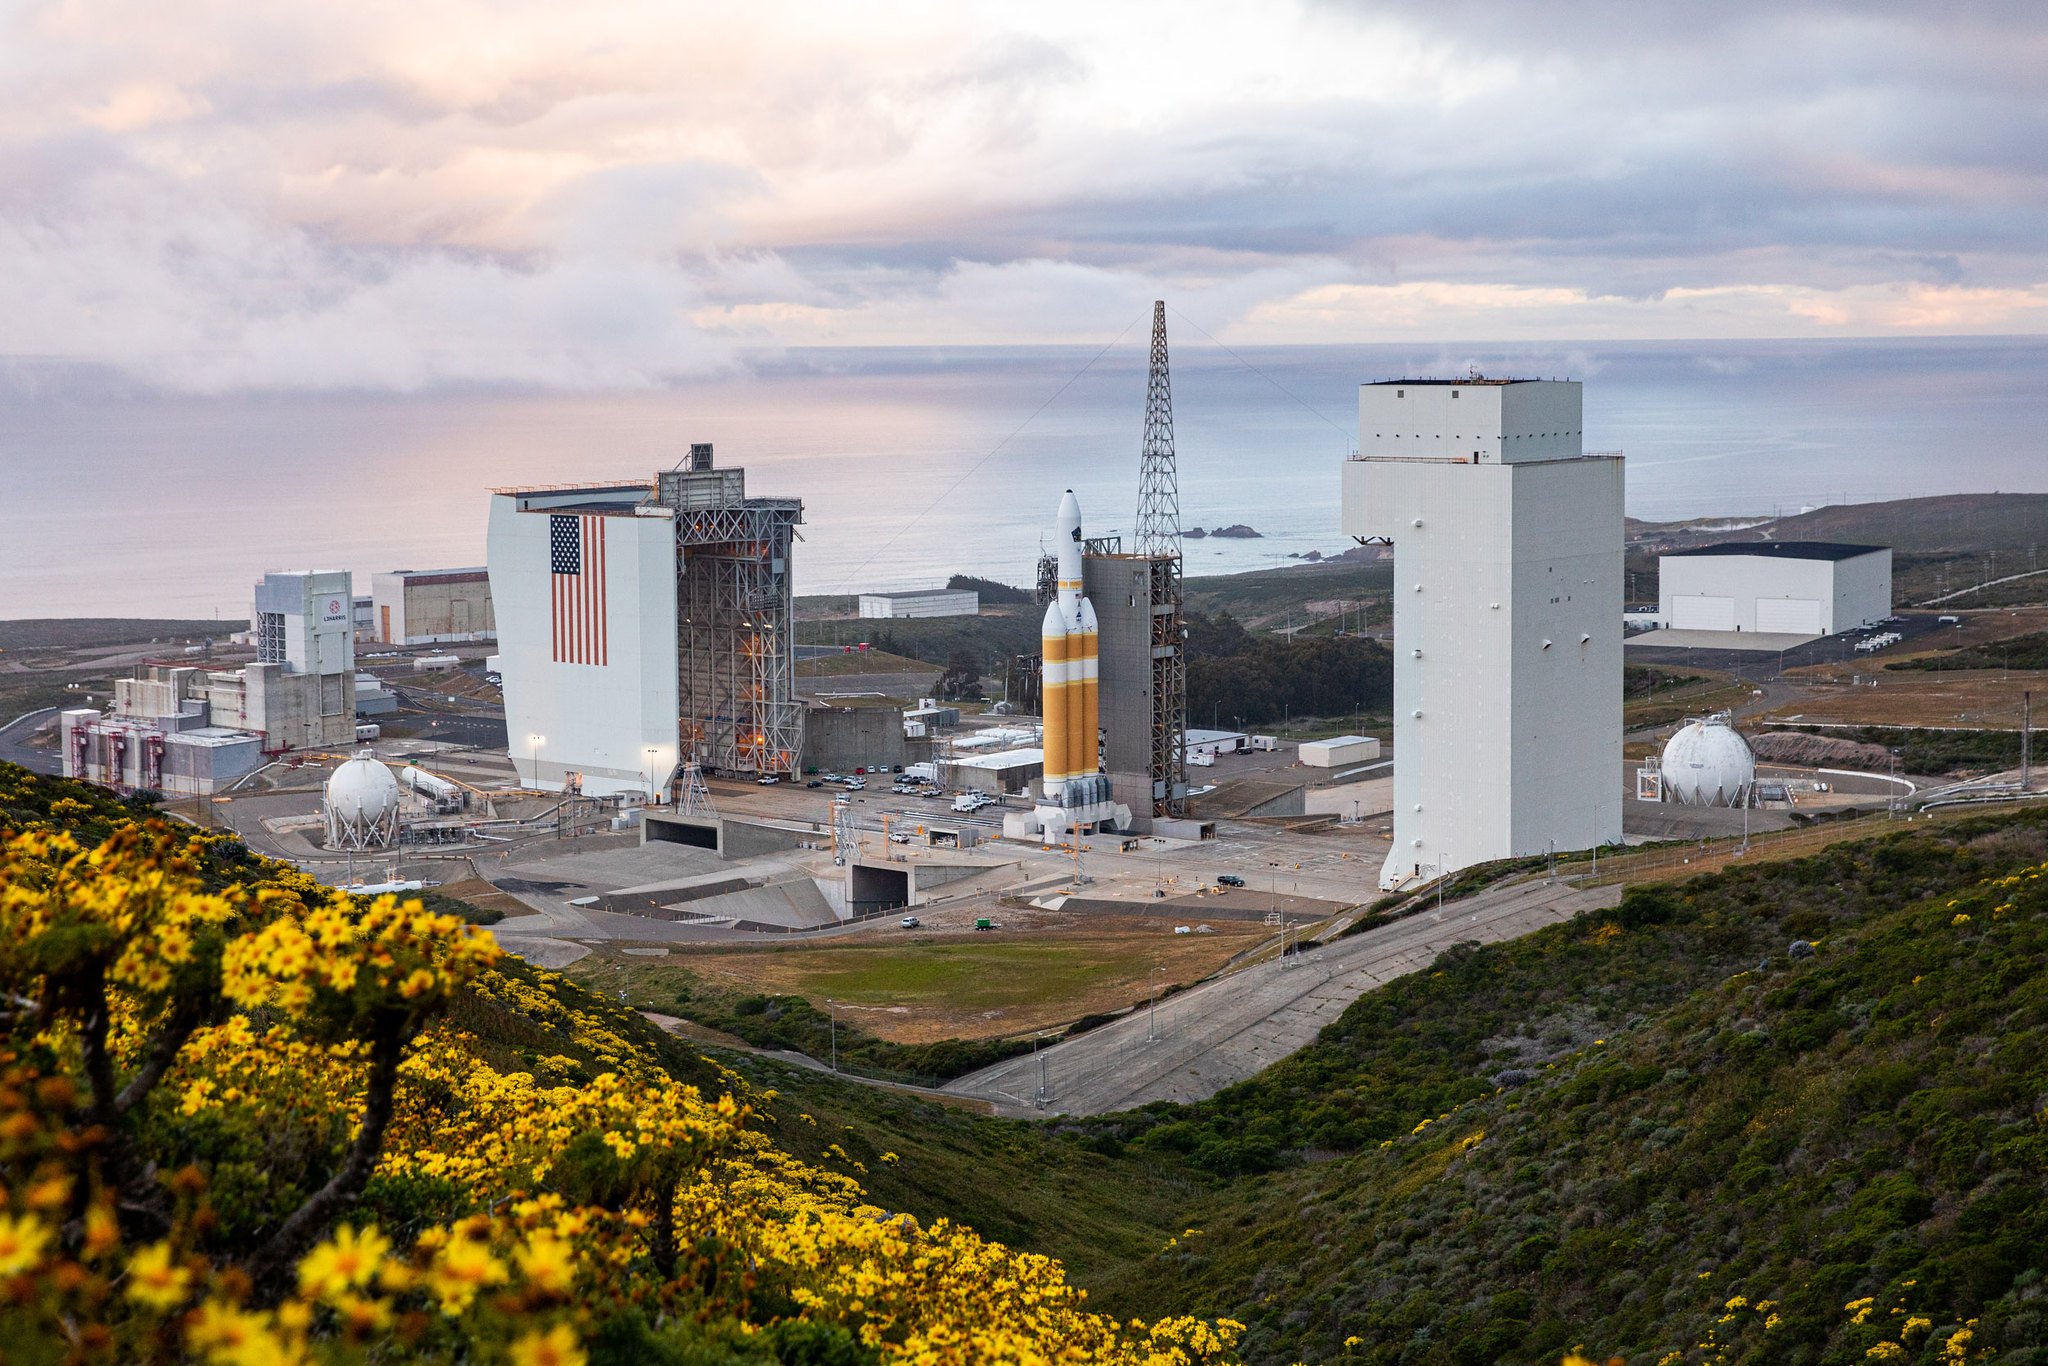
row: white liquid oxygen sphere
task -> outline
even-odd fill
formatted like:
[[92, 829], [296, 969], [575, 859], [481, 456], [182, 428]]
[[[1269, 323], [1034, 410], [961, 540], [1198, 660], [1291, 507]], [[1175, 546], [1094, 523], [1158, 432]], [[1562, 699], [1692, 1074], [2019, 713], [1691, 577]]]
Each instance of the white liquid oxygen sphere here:
[[1684, 804], [1730, 806], [1738, 804], [1755, 776], [1755, 759], [1745, 740], [1727, 724], [1727, 718], [1718, 715], [1690, 721], [1673, 736], [1664, 749], [1660, 765], [1666, 799]]
[[337, 818], [345, 822], [377, 823], [398, 807], [400, 802], [400, 785], [388, 767], [374, 758], [360, 756], [343, 763], [335, 770], [326, 787], [326, 804]]

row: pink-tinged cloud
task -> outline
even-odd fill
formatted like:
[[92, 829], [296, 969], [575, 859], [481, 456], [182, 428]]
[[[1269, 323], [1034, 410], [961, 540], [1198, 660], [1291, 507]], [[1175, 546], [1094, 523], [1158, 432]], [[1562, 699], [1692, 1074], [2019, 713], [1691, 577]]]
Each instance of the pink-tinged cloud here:
[[176, 389], [415, 387], [476, 382], [595, 388], [642, 385], [729, 364], [741, 349], [808, 344], [1096, 340], [1162, 291], [1227, 339], [1255, 341], [2042, 331], [2048, 257], [2039, 229], [2048, 190], [2048, 12], [1989, 5], [1728, 4], [1663, 13], [1601, 0], [1562, 11], [1504, 3], [847, 6], [437, 3], [334, 6], [67, 2], [0, 7], [0, 353], [101, 361]]

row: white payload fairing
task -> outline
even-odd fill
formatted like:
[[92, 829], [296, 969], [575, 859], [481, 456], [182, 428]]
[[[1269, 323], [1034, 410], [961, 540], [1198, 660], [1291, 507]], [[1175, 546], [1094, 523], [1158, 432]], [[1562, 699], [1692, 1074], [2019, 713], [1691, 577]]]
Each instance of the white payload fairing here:
[[1042, 624], [1042, 699], [1044, 774], [1036, 809], [1041, 825], [1049, 831], [1113, 821], [1119, 812], [1111, 796], [1109, 779], [1100, 772], [1098, 625], [1095, 611], [1083, 592], [1081, 513], [1076, 495], [1068, 489], [1060, 504], [1057, 525], [1057, 593], [1048, 605]]

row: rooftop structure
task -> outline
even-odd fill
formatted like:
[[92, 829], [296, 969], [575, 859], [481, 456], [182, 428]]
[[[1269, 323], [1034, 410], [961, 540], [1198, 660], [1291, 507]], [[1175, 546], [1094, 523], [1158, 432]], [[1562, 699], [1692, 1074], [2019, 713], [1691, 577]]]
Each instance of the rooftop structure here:
[[1812, 541], [1787, 541], [1783, 542], [1730, 542], [1665, 552], [1662, 558], [1709, 557], [1725, 557], [1730, 556], [1837, 562], [1874, 554], [1888, 554], [1888, 547], [1856, 544]]
[[1342, 470], [1342, 527], [1361, 542], [1390, 541], [1395, 551], [1394, 844], [1380, 875], [1383, 888], [1499, 858], [1609, 843], [1621, 836], [1621, 623], [1623, 458], [1582, 451], [1582, 391], [1577, 382], [1472, 379], [1459, 381], [1400, 380], [1360, 386], [1360, 452]]

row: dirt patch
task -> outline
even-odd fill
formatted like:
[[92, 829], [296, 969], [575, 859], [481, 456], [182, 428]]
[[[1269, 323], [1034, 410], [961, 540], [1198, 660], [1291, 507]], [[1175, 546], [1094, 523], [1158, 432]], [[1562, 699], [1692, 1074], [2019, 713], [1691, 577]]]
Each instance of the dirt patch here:
[[2023, 692], [2032, 691], [2037, 698], [2048, 698], [2048, 671], [1882, 672], [1868, 665], [1860, 672], [1834, 665], [1833, 676], [1811, 676], [1802, 696], [1775, 708], [1770, 719], [1803, 723], [2017, 730], [2020, 725]]
[[1752, 751], [1759, 760], [1813, 767], [1829, 766], [1876, 770], [1885, 769], [1891, 762], [1890, 752], [1881, 746], [1824, 736], [1793, 732], [1772, 731], [1750, 737]]
[[532, 908], [490, 883], [474, 876], [468, 876], [453, 882], [446, 883], [435, 889], [443, 895], [466, 902], [481, 909], [497, 911], [507, 918], [531, 914]]

